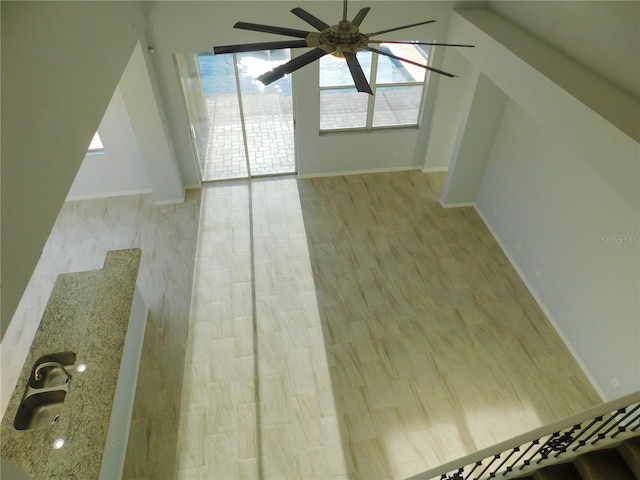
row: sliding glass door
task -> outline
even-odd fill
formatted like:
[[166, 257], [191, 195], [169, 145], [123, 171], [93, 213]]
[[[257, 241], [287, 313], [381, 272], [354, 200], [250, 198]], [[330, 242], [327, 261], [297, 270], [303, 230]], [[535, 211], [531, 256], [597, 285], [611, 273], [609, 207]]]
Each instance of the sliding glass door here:
[[209, 126], [208, 131], [206, 153], [199, 156], [203, 181], [296, 173], [293, 110], [290, 77], [286, 77], [268, 86], [262, 85], [255, 77], [290, 59], [290, 50], [276, 50], [274, 51], [252, 52], [225, 55], [199, 54], [197, 58]]

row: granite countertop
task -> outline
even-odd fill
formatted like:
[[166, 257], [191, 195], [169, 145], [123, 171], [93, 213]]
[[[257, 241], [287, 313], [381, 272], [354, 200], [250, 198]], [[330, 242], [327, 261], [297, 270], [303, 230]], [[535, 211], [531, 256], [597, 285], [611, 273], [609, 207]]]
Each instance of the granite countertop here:
[[[135, 289], [141, 255], [140, 248], [108, 252], [102, 270], [62, 274], [58, 276], [26, 361], [0, 427], [2, 457], [8, 459], [34, 479], [95, 479], [99, 477], [112, 408]], [[71, 370], [72, 378], [58, 421], [48, 426], [27, 430], [15, 430], [13, 423], [34, 363], [43, 355], [71, 351], [76, 353], [76, 364], [85, 363], [88, 369], [82, 373]], [[57, 450], [52, 447], [57, 438], [65, 439], [65, 445]]]

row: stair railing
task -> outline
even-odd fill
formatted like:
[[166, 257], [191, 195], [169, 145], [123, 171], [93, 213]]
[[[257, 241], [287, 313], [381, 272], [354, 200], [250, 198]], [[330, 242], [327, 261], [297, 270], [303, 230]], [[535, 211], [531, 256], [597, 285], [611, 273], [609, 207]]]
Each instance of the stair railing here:
[[425, 472], [413, 476], [406, 480], [462, 480], [509, 479], [523, 476], [532, 471], [551, 464], [564, 462], [589, 451], [617, 444], [628, 438], [640, 435], [640, 391], [599, 405], [549, 425], [541, 427]]

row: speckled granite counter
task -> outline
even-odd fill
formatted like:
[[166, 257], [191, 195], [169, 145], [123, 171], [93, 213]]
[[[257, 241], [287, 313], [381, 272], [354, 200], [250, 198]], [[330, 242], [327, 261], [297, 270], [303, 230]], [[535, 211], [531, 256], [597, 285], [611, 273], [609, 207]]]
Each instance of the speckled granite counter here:
[[[35, 479], [95, 479], [99, 477], [133, 299], [141, 254], [139, 248], [108, 252], [103, 269], [85, 272], [61, 274], [57, 279], [28, 356], [0, 427], [2, 457], [9, 459], [26, 473]], [[76, 352], [76, 364], [85, 363], [88, 369], [81, 373], [72, 371], [72, 379], [58, 421], [45, 427], [28, 430], [15, 430], [13, 423], [33, 365], [41, 355], [65, 351]], [[65, 438], [65, 445], [59, 450], [53, 449], [54, 439]]]

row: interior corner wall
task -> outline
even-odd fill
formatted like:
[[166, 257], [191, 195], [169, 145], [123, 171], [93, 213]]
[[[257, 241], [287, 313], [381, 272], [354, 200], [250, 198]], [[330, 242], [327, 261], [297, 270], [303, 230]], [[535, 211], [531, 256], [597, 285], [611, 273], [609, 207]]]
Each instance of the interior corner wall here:
[[[430, 119], [431, 124], [428, 139], [424, 144], [428, 146], [424, 159], [424, 170], [449, 167], [460, 123], [462, 120], [475, 84], [478, 72], [474, 72], [473, 65], [455, 49], [446, 49], [442, 68], [445, 71], [453, 73], [459, 78], [438, 78], [437, 89], [437, 95]], [[463, 41], [459, 39], [455, 41]]]
[[[489, 12], [468, 10], [454, 15], [449, 33], [478, 45], [473, 51], [463, 53], [473, 66], [488, 77], [508, 98], [492, 145], [475, 203], [477, 209], [540, 305], [603, 398], [616, 398], [640, 389], [640, 166], [640, 144], [603, 111], [594, 111], [573, 95], [570, 83], [556, 84], [546, 70], [574, 72], [583, 92], [586, 84], [603, 86], [602, 79], [596, 79], [587, 71]], [[625, 94], [606, 84], [607, 93], [621, 98]], [[526, 62], [527, 57], [546, 58], [547, 64]], [[638, 111], [638, 102], [629, 98], [630, 106]]]
[[40, 256], [49, 234], [86, 153], [89, 144], [101, 120], [134, 48], [143, 31], [144, 21], [140, 4], [135, 2], [14, 2], [2, 1], [1, 6], [2, 129], [1, 134], [2, 155], [1, 202], [2, 232], [1, 313], [2, 337], [6, 330]]
[[513, 101], [508, 101], [476, 203], [477, 207], [552, 321], [564, 336], [574, 354], [606, 397], [611, 399], [640, 390], [640, 274], [639, 216], [637, 212], [589, 169], [580, 158]]

